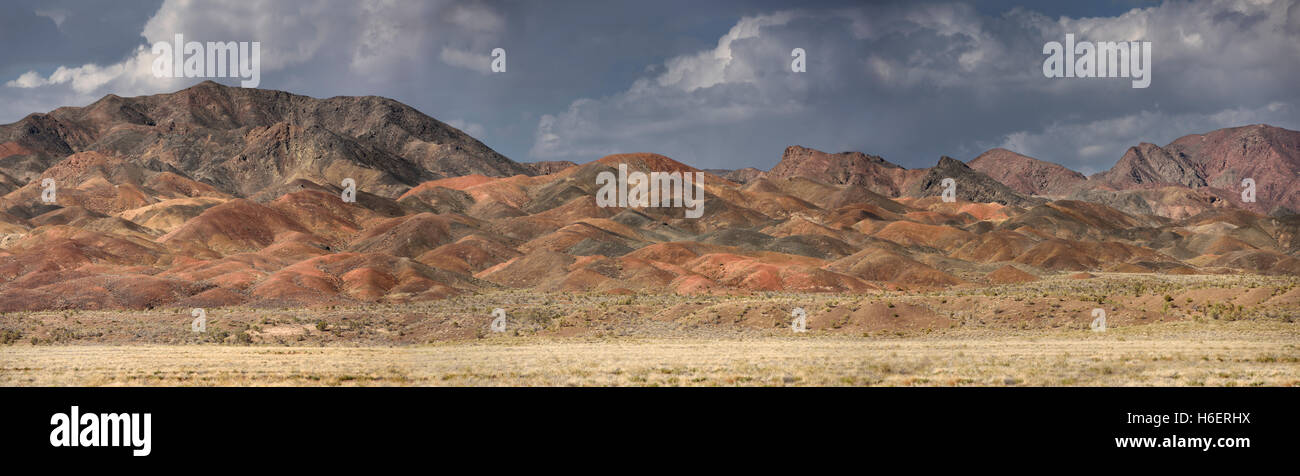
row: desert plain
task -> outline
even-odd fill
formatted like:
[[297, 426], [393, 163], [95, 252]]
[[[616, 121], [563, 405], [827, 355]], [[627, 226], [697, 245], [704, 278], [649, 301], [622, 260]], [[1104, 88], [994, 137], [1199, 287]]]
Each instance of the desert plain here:
[[[786, 293], [743, 293], [700, 296], [500, 291], [411, 304], [305, 309], [208, 308], [205, 332], [194, 332], [189, 309], [142, 311], [80, 311], [8, 313], [0, 353], [0, 386], [954, 386], [1292, 386], [1300, 384], [1300, 280], [1293, 277], [1233, 276], [1169, 276], [1102, 273], [1089, 278], [1061, 275], [1028, 283], [950, 288], [931, 292], [881, 292], [853, 295]], [[795, 307], [806, 309], [807, 332], [794, 332], [790, 315]], [[506, 332], [492, 332], [493, 309], [506, 310]], [[1106, 310], [1106, 330], [1096, 328], [1093, 309]]]

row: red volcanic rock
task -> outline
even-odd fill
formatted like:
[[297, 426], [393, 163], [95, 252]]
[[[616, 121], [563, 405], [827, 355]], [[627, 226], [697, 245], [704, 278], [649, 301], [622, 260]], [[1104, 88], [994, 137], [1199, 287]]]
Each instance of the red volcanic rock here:
[[920, 176], [909, 183], [902, 193], [906, 197], [925, 198], [940, 197], [946, 187], [942, 183], [951, 178], [955, 187], [955, 200], [982, 203], [994, 202], [1010, 206], [1028, 207], [1040, 204], [1044, 201], [1026, 196], [959, 161], [942, 155], [935, 167], [924, 170]]
[[522, 255], [519, 251], [505, 244], [497, 242], [480, 235], [471, 235], [462, 238], [453, 243], [443, 245], [422, 254], [415, 260], [433, 267], [471, 275], [492, 266]]
[[1103, 205], [1073, 200], [1058, 200], [1044, 205], [1032, 208], [1003, 222], [1000, 227], [1006, 229], [1032, 228], [1042, 236], [1072, 239], [1095, 238], [1122, 230], [1145, 226], [1155, 226], [1159, 221], [1135, 217]]
[[1225, 266], [1262, 274], [1274, 274], [1295, 275], [1300, 274], [1300, 260], [1293, 256], [1266, 250], [1264, 251], [1243, 251], [1233, 252], [1218, 258], [1212, 263], [1216, 266]]
[[672, 242], [648, 245], [625, 256], [670, 263], [685, 263], [698, 257], [707, 250], [719, 250], [721, 248], [692, 242], [681, 243]]
[[[1265, 212], [1281, 207], [1300, 212], [1300, 167], [1300, 132], [1260, 124], [1218, 130], [1207, 133], [1184, 136], [1163, 147], [1145, 143], [1130, 149], [1113, 168], [1089, 178], [1118, 189], [1146, 188], [1153, 185], [1172, 184], [1193, 187], [1209, 186], [1227, 192], [1224, 196], [1238, 206]], [[1245, 177], [1256, 181], [1256, 203], [1241, 203], [1242, 181]]]
[[[686, 269], [708, 279], [708, 283], [714, 283], [731, 288], [755, 291], [775, 291], [784, 290], [810, 292], [858, 292], [878, 288], [856, 277], [819, 268], [825, 261], [789, 255], [763, 254], [751, 256], [728, 253], [710, 253], [684, 264]], [[696, 285], [705, 283], [697, 280]]]
[[685, 295], [706, 294], [710, 293], [720, 288], [718, 284], [703, 276], [691, 274], [693, 275], [684, 275], [675, 280], [671, 285], [675, 293]]
[[569, 161], [540, 161], [522, 164], [531, 168], [535, 175], [547, 175], [559, 172], [577, 165], [576, 163]]
[[1038, 277], [1023, 271], [1011, 265], [1004, 265], [1004, 266], [986, 275], [986, 280], [991, 283], [996, 284], [1004, 284], [1019, 283], [1037, 281]]
[[948, 226], [929, 225], [918, 223], [902, 221], [894, 221], [872, 236], [907, 246], [925, 246], [947, 251], [953, 250], [976, 238], [973, 234], [966, 231]]
[[601, 292], [622, 287], [632, 289], [650, 291], [662, 289], [680, 274], [682, 270], [660, 265], [646, 260], [622, 258], [612, 258], [601, 256], [582, 256], [566, 267], [568, 274], [558, 281], [548, 284], [545, 290], [554, 290], [584, 292], [595, 291]]
[[192, 283], [137, 274], [123, 273], [107, 273], [81, 277], [71, 277], [47, 284], [28, 288], [8, 287], [0, 291], [0, 312], [51, 309], [97, 310], [102, 309], [148, 309], [168, 305], [180, 299], [199, 292], [199, 287]]
[[1206, 185], [1204, 178], [1198, 173], [1194, 164], [1186, 156], [1168, 151], [1149, 143], [1144, 143], [1129, 148], [1124, 155], [1110, 170], [1094, 175], [1089, 179], [1120, 189], [1172, 184], [1190, 187], [1198, 187]]
[[327, 238], [337, 245], [345, 244], [362, 231], [363, 225], [372, 220], [381, 220], [385, 217], [369, 209], [354, 204], [344, 203], [339, 195], [310, 190], [304, 190], [287, 194], [271, 202], [269, 206], [293, 220], [314, 235]]
[[195, 198], [180, 198], [165, 200], [145, 206], [119, 212], [117, 216], [145, 227], [166, 233], [175, 230], [191, 219], [198, 216], [205, 210], [213, 206], [223, 203], [228, 200], [218, 198], [206, 197], [197, 197]]
[[1107, 266], [1123, 262], [1172, 262], [1173, 259], [1153, 250], [1113, 241], [1096, 242], [1052, 239], [1040, 243], [1016, 258], [1015, 262], [1046, 269], [1068, 271], [1080, 271], [1101, 269]]
[[576, 259], [568, 255], [550, 251], [540, 251], [532, 254], [520, 256], [477, 273], [475, 277], [506, 286], [519, 288], [555, 286], [567, 276], [566, 270]]
[[1076, 189], [1067, 197], [1073, 200], [1091, 202], [1110, 207], [1134, 215], [1155, 215], [1175, 219], [1187, 218], [1207, 211], [1232, 207], [1233, 192], [1209, 187], [1203, 187], [1195, 189], [1172, 185], [1154, 185], [1150, 188], [1138, 188], [1119, 191], [1110, 191], [1107, 186], [1099, 185], [1097, 189]]
[[121, 265], [152, 265], [158, 263], [166, 253], [166, 248], [156, 243], [112, 234], [80, 229], [69, 226], [40, 227], [9, 246], [6, 255], [0, 255], [0, 277], [11, 279], [33, 272], [73, 269], [92, 263], [105, 263]]
[[1063, 192], [1088, 179], [1084, 175], [1057, 164], [1036, 159], [1001, 148], [996, 148], [985, 152], [967, 163], [970, 167], [985, 174], [1018, 192], [1031, 195], [1051, 195]]
[[633, 246], [644, 243], [643, 238], [637, 230], [607, 219], [592, 218], [582, 220], [519, 245], [518, 250], [524, 253], [529, 253], [535, 250], [545, 249], [555, 251], [566, 252], [575, 256], [597, 254], [612, 256], [622, 255], [633, 250]]
[[[64, 107], [46, 114], [32, 115], [17, 123], [0, 127], [0, 143], [15, 143], [6, 148], [7, 153], [29, 156], [23, 168], [43, 168], [74, 151], [94, 151], [129, 158], [139, 164], [152, 163], [200, 180], [227, 194], [269, 200], [289, 191], [286, 186], [293, 180], [304, 179], [318, 183], [337, 184], [344, 178], [356, 179], [358, 189], [392, 198], [415, 184], [437, 178], [478, 173], [491, 176], [533, 175], [532, 168], [511, 161], [465, 133], [398, 102], [374, 96], [319, 99], [268, 90], [230, 87], [208, 81], [174, 93], [128, 98], [109, 95], [86, 107]], [[30, 173], [25, 170], [20, 179], [30, 181]]]
[[0, 198], [0, 207], [6, 209], [25, 210], [41, 202], [45, 179], [53, 180], [57, 190], [55, 206], [69, 207], [78, 206], [100, 214], [111, 215], [127, 210], [146, 206], [166, 199], [204, 196], [218, 198], [229, 197], [210, 186], [169, 173], [153, 171], [133, 163], [127, 159], [94, 151], [89, 151], [71, 155], [47, 169], [31, 181]]
[[764, 171], [751, 167], [744, 168], [728, 171], [724, 174], [722, 174], [722, 177], [738, 184], [747, 184], [757, 179], [763, 175]]
[[342, 291], [346, 294], [360, 300], [369, 301], [377, 300], [382, 297], [397, 284], [396, 278], [382, 271], [368, 267], [354, 269], [340, 276], [342, 283]]
[[[1139, 146], [1113, 172], [1088, 181], [1058, 166], [995, 148], [966, 164], [944, 157], [931, 169], [907, 170], [863, 153], [830, 154], [791, 146], [778, 166], [760, 175], [753, 169], [703, 174], [704, 216], [689, 219], [680, 207], [603, 207], [596, 204], [597, 176], [623, 166], [642, 172], [697, 172], [695, 168], [659, 154], [615, 154], [583, 164], [515, 164], [440, 122], [384, 98], [313, 99], [271, 91], [237, 90], [206, 83], [177, 93], [139, 98], [107, 97], [85, 108], [65, 108], [0, 128], [0, 310], [145, 309], [152, 307], [319, 306], [420, 301], [508, 287], [544, 292], [728, 294], [755, 292], [861, 293], [877, 289], [932, 288], [964, 284], [959, 275], [999, 284], [1038, 279], [1025, 270], [1184, 273], [1300, 274], [1300, 216], [1264, 213], [1294, 201], [1295, 133], [1261, 125], [1180, 138], [1166, 147]], [[886, 311], [867, 307], [845, 325], [868, 329], [883, 325]], [[1260, 203], [1240, 208], [1238, 182], [1245, 176], [1256, 178]], [[958, 201], [943, 202], [937, 191], [943, 177], [959, 180]], [[59, 188], [56, 204], [41, 201], [40, 177], [55, 178]], [[356, 201], [342, 200], [342, 179], [356, 180]], [[932, 311], [900, 307], [900, 313], [939, 319]]]
[[474, 279], [465, 275], [438, 270], [409, 259], [374, 253], [337, 253], [303, 261], [276, 272], [251, 289], [250, 295], [266, 304], [308, 306], [332, 304], [350, 300], [403, 302], [428, 293], [441, 297], [457, 294], [459, 290], [478, 286]]
[[4, 143], [0, 143], [0, 159], [14, 156], [31, 155], [35, 152], [26, 148], [16, 142], [6, 142]]
[[927, 286], [947, 286], [960, 284], [961, 280], [949, 274], [893, 252], [877, 248], [868, 248], [855, 254], [836, 261], [827, 266], [828, 270], [850, 275], [869, 281], [881, 281], [897, 284]]
[[617, 259], [613, 264], [616, 268], [610, 272], [622, 285], [644, 290], [663, 289], [679, 276], [689, 273], [683, 268], [674, 264], [652, 261], [624, 256]]
[[1014, 259], [1036, 245], [1037, 241], [1032, 237], [1010, 230], [994, 230], [979, 235], [952, 252], [951, 256], [974, 262], [987, 263], [1009, 261]]
[[772, 179], [803, 177], [829, 184], [860, 185], [877, 194], [892, 197], [898, 197], [908, 181], [924, 173], [924, 171], [910, 171], [879, 157], [856, 152], [847, 152], [832, 154], [799, 146], [790, 146], [785, 151], [780, 162], [762, 176]]
[[498, 179], [478, 174], [441, 179], [422, 183], [401, 196], [399, 199], [421, 193], [421, 190], [441, 187], [450, 189], [463, 191], [473, 187], [498, 181]]
[[718, 194], [722, 199], [736, 203], [746, 203], [751, 210], [756, 211], [768, 217], [787, 217], [805, 212], [814, 212], [819, 205], [808, 202], [798, 196], [787, 194], [787, 191], [772, 192], [764, 190], [738, 190], [733, 192], [728, 190]]
[[598, 159], [595, 163], [617, 168], [620, 165], [626, 164], [630, 170], [634, 170], [646, 172], [700, 172], [700, 170], [659, 154], [649, 153], [623, 153], [609, 155]]
[[415, 257], [453, 241], [470, 230], [469, 219], [442, 216], [429, 213], [412, 215], [382, 220], [377, 222], [356, 237], [350, 246], [351, 251], [366, 252], [378, 252], [405, 257]]
[[179, 228], [161, 237], [158, 242], [167, 243], [180, 242], [197, 244], [214, 251], [223, 253], [259, 250], [294, 232], [309, 233], [308, 229], [281, 211], [243, 199], [236, 199], [208, 209]]

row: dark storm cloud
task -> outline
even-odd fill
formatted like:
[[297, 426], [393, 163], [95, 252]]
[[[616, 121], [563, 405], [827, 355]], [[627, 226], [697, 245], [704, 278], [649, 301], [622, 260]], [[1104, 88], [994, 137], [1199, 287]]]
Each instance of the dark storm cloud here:
[[[798, 144], [834, 151], [861, 150], [913, 167], [932, 165], [942, 153], [964, 159], [999, 145], [1087, 172], [1108, 168], [1128, 146], [1142, 141], [1164, 143], [1182, 135], [1228, 126], [1262, 122], [1300, 128], [1300, 7], [1297, 0], [1266, 2], [1208, 0], [1159, 4], [1118, 2], [1019, 7], [1007, 2], [800, 3], [788, 10], [781, 2], [397, 2], [165, 2], [135, 20], [77, 29], [76, 38], [56, 25], [46, 3], [21, 6], [8, 18], [32, 47], [3, 54], [0, 120], [14, 120], [27, 113], [89, 102], [109, 92], [125, 95], [172, 91], [197, 80], [158, 80], [148, 75], [149, 52], [137, 48], [181, 31], [196, 40], [261, 41], [264, 47], [263, 86], [317, 96], [374, 94], [396, 98], [469, 132], [515, 160], [566, 159], [584, 162], [612, 152], [655, 151], [701, 167], [772, 166], [787, 145]], [[1093, 41], [1151, 40], [1154, 54], [1151, 87], [1134, 90], [1127, 79], [1047, 79], [1041, 74], [1044, 41], [1062, 41], [1066, 32]], [[508, 49], [508, 72], [488, 73], [489, 51], [498, 46]], [[63, 29], [101, 6], [58, 5], [66, 10]], [[790, 72], [791, 48], [807, 50], [807, 73]]]
[[107, 63], [119, 61], [140, 42], [140, 27], [159, 7], [161, 0], [132, 2], [84, 2], [16, 0], [5, 2], [0, 20], [0, 43], [6, 46], [0, 50], [0, 77], [6, 81], [31, 69], [52, 69], [62, 64]]
[[[1288, 4], [1256, 5], [1244, 1], [1163, 5], [1107, 18], [1055, 18], [1020, 8], [995, 16], [985, 16], [962, 4], [880, 5], [843, 10], [800, 10], [743, 19], [722, 41], [727, 44], [693, 59], [710, 67], [669, 59], [665, 73], [639, 80], [621, 94], [576, 101], [566, 110], [542, 117], [533, 153], [554, 158], [583, 157], [621, 149], [652, 150], [710, 167], [771, 166], [784, 146], [795, 143], [832, 150], [864, 150], [912, 167], [931, 165], [941, 153], [967, 159], [990, 147], [1003, 146], [1089, 172], [1107, 168], [1130, 146], [1140, 141], [1165, 143], [1181, 135], [1245, 123], [1264, 122], [1296, 128], [1296, 84], [1300, 43], [1280, 32], [1286, 25]], [[1097, 41], [1149, 40], [1154, 44], [1153, 86], [1136, 90], [1124, 79], [1044, 79], [1041, 72], [1043, 42], [1063, 40], [1066, 32]], [[788, 51], [803, 46], [810, 54], [808, 73], [788, 72]]]

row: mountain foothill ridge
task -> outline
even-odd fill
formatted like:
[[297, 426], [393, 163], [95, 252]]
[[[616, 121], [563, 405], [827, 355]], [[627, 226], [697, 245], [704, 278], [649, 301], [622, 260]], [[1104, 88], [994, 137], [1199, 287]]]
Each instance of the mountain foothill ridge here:
[[[237, 88], [206, 82], [173, 93], [129, 98], [110, 95], [84, 107], [65, 107], [0, 126], [0, 312], [63, 309], [137, 309], [234, 306], [275, 307], [411, 302], [505, 288], [525, 288], [543, 292], [630, 292], [693, 294], [777, 291], [848, 293], [1022, 283], [1059, 273], [1300, 274], [1300, 132], [1264, 125], [1243, 126], [1184, 136], [1164, 146], [1146, 143], [1129, 148], [1111, 169], [1089, 176], [1005, 149], [992, 149], [966, 162], [942, 156], [932, 168], [908, 169], [863, 152], [828, 153], [793, 144], [772, 169], [701, 170], [652, 152], [619, 154], [585, 162], [514, 162], [466, 133], [397, 101], [375, 96], [320, 99], [271, 90]], [[638, 172], [700, 172], [705, 214], [693, 220], [680, 208], [598, 207], [598, 176], [621, 166]], [[1247, 177], [1256, 181], [1256, 202], [1241, 202], [1241, 182]], [[344, 178], [355, 182], [355, 201], [343, 202]], [[949, 177], [956, 185], [951, 203], [940, 198]], [[44, 200], [46, 178], [56, 183], [53, 204]]]

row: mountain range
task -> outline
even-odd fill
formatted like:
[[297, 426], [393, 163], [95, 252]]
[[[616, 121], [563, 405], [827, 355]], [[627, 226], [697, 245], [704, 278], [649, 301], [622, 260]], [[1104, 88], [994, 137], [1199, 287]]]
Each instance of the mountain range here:
[[[250, 306], [305, 306], [426, 300], [503, 288], [524, 288], [547, 292], [613, 292], [721, 293], [767, 291], [856, 292], [1020, 282], [1055, 273], [1300, 274], [1300, 132], [1259, 124], [1185, 136], [1165, 146], [1143, 143], [1129, 149], [1110, 170], [1089, 176], [1005, 149], [992, 149], [967, 162], [941, 156], [934, 167], [911, 170], [862, 152], [829, 153], [792, 145], [772, 169], [700, 170], [656, 153], [617, 154], [586, 162], [514, 162], [465, 133], [394, 100], [371, 96], [319, 99], [268, 90], [234, 88], [207, 82], [174, 93], [131, 98], [109, 95], [85, 107], [65, 107], [0, 127], [0, 310]], [[595, 205], [596, 175], [624, 165], [637, 172], [703, 172], [704, 217], [689, 220], [680, 208], [605, 208]], [[1256, 202], [1241, 202], [1241, 181], [1256, 181]], [[956, 202], [940, 200], [946, 178], [954, 179]], [[53, 204], [43, 200], [46, 178], [56, 183]], [[355, 201], [344, 202], [347, 178], [355, 186]]]

